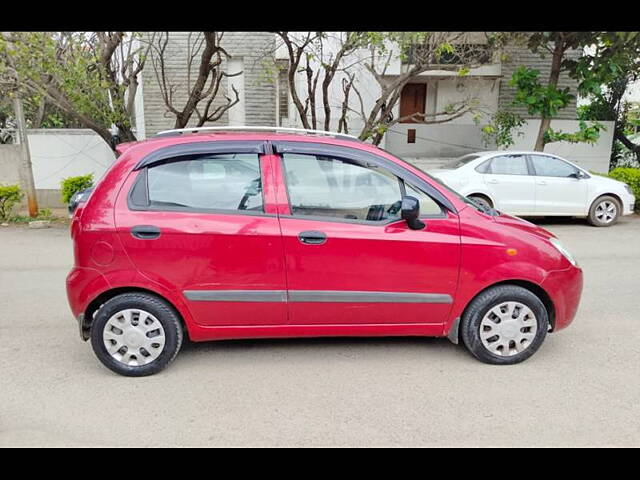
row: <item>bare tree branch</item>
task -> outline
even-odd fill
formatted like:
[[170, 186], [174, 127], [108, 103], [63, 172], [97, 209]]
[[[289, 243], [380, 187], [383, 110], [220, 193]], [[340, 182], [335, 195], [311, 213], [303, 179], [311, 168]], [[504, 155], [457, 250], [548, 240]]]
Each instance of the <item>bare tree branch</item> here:
[[[223, 61], [232, 58], [220, 44], [223, 38], [223, 32], [200, 32], [196, 35], [189, 33], [187, 39], [187, 52], [185, 60], [187, 85], [182, 85], [171, 79], [166, 66], [167, 45], [169, 41], [169, 34], [165, 33], [155, 42], [151, 53], [156, 79], [168, 112], [175, 116], [174, 128], [185, 128], [195, 113], [198, 126], [220, 119], [224, 113], [239, 102], [239, 93], [232, 87], [236, 99], [225, 97], [226, 102], [211, 111], [212, 106], [220, 90], [221, 84], [224, 78], [243, 74], [239, 72], [229, 74], [222, 70]], [[175, 96], [176, 91], [186, 91], [186, 98], [182, 104], [178, 106]], [[200, 111], [203, 101], [204, 109]], [[195, 61], [199, 55], [199, 62]]]

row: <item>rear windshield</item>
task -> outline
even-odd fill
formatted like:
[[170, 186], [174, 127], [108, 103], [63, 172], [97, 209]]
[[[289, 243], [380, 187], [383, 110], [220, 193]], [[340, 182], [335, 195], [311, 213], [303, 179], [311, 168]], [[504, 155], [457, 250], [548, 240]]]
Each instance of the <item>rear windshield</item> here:
[[452, 160], [445, 164], [443, 168], [450, 169], [457, 169], [478, 158], [480, 158], [480, 155], [474, 154], [468, 154], [461, 157]]

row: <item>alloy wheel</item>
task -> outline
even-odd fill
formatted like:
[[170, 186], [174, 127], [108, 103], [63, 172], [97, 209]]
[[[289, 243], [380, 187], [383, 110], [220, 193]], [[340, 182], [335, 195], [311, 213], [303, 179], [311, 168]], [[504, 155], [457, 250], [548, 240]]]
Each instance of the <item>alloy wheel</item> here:
[[617, 206], [613, 201], [605, 200], [598, 204], [595, 210], [595, 215], [598, 221], [603, 224], [607, 224], [612, 222], [616, 218], [617, 214]]

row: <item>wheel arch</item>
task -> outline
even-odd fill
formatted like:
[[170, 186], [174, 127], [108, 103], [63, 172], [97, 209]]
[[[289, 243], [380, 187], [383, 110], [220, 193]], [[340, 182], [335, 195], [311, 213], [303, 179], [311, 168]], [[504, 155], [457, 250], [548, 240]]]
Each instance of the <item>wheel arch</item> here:
[[505, 280], [488, 285], [474, 295], [469, 301], [460, 315], [456, 320], [451, 328], [457, 330], [455, 335], [457, 341], [453, 343], [459, 343], [461, 339], [460, 336], [460, 332], [457, 325], [464, 316], [474, 299], [486, 291], [496, 286], [511, 285], [519, 286], [528, 290], [539, 298], [545, 307], [549, 318], [550, 332], [555, 329], [556, 312], [554, 304], [549, 294], [539, 285], [530, 281], [519, 279], [513, 279], [509, 280]]
[[621, 209], [624, 209], [624, 204], [622, 199], [618, 194], [610, 192], [604, 191], [606, 192], [601, 192], [595, 195], [593, 199], [589, 205], [588, 212], [590, 212], [593, 206], [599, 199], [603, 197], [608, 196], [612, 197], [618, 202]]
[[466, 195], [467, 197], [476, 196], [483, 197], [490, 202], [490, 203], [494, 208], [496, 205], [495, 200], [487, 193], [483, 191], [475, 190], [472, 191], [472, 192]]
[[91, 326], [95, 314], [103, 304], [119, 295], [127, 293], [145, 293], [156, 297], [166, 302], [174, 311], [180, 320], [185, 332], [189, 332], [184, 316], [181, 311], [170, 299], [156, 291], [141, 287], [133, 286], [121, 286], [106, 290], [101, 293], [87, 305], [84, 314], [82, 329], [83, 333], [83, 339], [88, 340]]

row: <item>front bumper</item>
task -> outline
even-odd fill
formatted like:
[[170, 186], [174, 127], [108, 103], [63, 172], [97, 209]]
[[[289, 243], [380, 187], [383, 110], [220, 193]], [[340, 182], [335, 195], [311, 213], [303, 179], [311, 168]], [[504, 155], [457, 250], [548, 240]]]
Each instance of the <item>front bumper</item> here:
[[623, 199], [622, 197], [623, 205], [623, 215], [629, 215], [634, 213], [635, 209], [636, 200], [635, 196], [631, 195], [626, 195]]
[[583, 272], [581, 268], [572, 266], [564, 270], [550, 272], [542, 283], [541, 286], [550, 296], [554, 306], [555, 314], [555, 318], [553, 322], [553, 331], [564, 329], [573, 321], [577, 312], [583, 288]]

